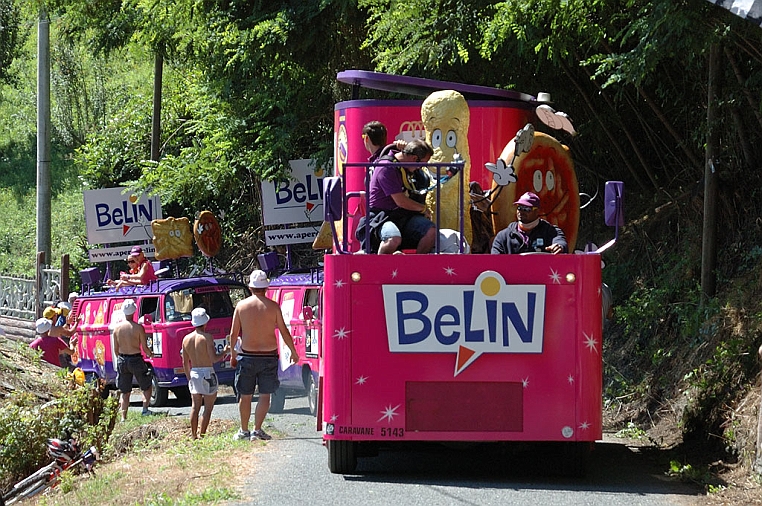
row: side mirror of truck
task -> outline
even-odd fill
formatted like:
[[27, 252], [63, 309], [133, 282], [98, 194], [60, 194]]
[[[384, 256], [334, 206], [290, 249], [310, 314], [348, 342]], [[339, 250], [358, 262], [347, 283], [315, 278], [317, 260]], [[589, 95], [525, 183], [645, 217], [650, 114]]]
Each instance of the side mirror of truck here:
[[141, 316], [138, 321], [141, 325], [150, 325], [153, 323], [153, 319], [151, 314], [146, 314], [142, 316]]
[[623, 199], [624, 183], [620, 181], [608, 181], [605, 186], [604, 199], [604, 211], [605, 223], [609, 226], [615, 227], [615, 237], [596, 251], [597, 253], [601, 253], [611, 247], [618, 240], [619, 228], [624, 225], [623, 206]]
[[302, 311], [302, 315], [304, 320], [313, 320], [314, 318], [314, 314], [311, 306], [307, 305], [303, 307]]

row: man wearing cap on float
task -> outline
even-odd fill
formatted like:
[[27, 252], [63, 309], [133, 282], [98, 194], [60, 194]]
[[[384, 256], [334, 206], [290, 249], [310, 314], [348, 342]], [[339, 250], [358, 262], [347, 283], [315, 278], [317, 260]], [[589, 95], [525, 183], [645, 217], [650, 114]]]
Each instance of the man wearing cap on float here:
[[497, 233], [494, 239], [491, 251], [492, 254], [512, 254], [534, 252], [545, 252], [555, 254], [568, 252], [568, 246], [563, 231], [558, 227], [540, 218], [540, 199], [535, 193], [526, 192], [513, 204], [517, 205], [517, 221], [511, 223], [504, 229]]
[[220, 353], [216, 353], [213, 336], [205, 331], [206, 325], [210, 318], [204, 308], [198, 307], [191, 312], [191, 321], [195, 331], [183, 337], [182, 348], [183, 364], [192, 400], [192, 405], [190, 415], [192, 438], [197, 439], [199, 434], [198, 427], [200, 409], [203, 401], [204, 411], [201, 422], [200, 433], [201, 438], [205, 435], [217, 395], [218, 381], [213, 365], [224, 357], [230, 349], [228, 344]]
[[36, 331], [39, 336], [30, 343], [30, 348], [42, 351], [42, 359], [49, 363], [59, 367], [63, 366], [62, 365], [61, 355], [72, 356], [76, 347], [76, 338], [72, 339], [69, 345], [58, 337], [50, 336], [49, 332], [53, 326], [53, 322], [49, 319], [45, 318], [41, 318], [36, 321], [35, 326]]
[[153, 358], [153, 352], [147, 345], [147, 338], [143, 326], [133, 321], [133, 318], [137, 308], [134, 299], [125, 299], [121, 307], [125, 319], [112, 327], [112, 340], [114, 352], [117, 356], [117, 370], [116, 385], [121, 394], [120, 404], [121, 412], [121, 421], [126, 421], [130, 401], [129, 400], [134, 376], [142, 392], [143, 400], [142, 416], [152, 415], [148, 408], [152, 390], [152, 371], [144, 360], [141, 351], [141, 346], [147, 358]]
[[[279, 331], [282, 339], [291, 352], [290, 361], [294, 364], [298, 362], [299, 357], [279, 306], [276, 302], [266, 297], [266, 291], [269, 285], [266, 273], [260, 270], [256, 270], [251, 273], [249, 287], [252, 295], [238, 303], [234, 311], [230, 335], [232, 354], [231, 365], [236, 363], [235, 387], [237, 391], [241, 426], [234, 439], [268, 440], [272, 438], [261, 427], [270, 406], [270, 394], [274, 393], [279, 386], [278, 373], [278, 341], [274, 331], [276, 327]], [[253, 432], [249, 432], [248, 428], [251, 412], [251, 399], [257, 384], [259, 388], [259, 398], [255, 413], [255, 427]], [[236, 347], [240, 335], [241, 342], [240, 352]]]

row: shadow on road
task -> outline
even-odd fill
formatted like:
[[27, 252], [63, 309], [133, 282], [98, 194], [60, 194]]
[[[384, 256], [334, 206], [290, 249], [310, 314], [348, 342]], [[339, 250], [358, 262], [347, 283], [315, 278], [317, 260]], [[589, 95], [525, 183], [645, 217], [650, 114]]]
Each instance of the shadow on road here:
[[599, 492], [624, 493], [699, 495], [704, 491], [697, 485], [686, 483], [667, 476], [661, 461], [670, 459], [654, 454], [652, 450], [647, 454], [624, 444], [599, 442], [589, 457], [586, 475], [582, 478], [560, 477], [561, 464], [555, 454], [526, 444], [476, 444], [465, 447], [449, 447], [433, 444], [412, 444], [388, 450], [382, 449], [377, 457], [359, 458], [357, 474], [344, 478], [351, 481], [434, 484], [438, 483], [479, 488], [487, 481], [494, 487], [495, 482], [504, 483], [505, 488], [535, 488], [545, 490], [587, 490]]

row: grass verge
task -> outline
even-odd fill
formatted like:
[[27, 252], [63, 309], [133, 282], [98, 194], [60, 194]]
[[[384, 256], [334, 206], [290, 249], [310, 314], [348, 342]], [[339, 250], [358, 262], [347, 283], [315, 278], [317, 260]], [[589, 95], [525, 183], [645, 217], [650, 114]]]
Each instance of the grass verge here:
[[108, 504], [115, 506], [192, 505], [217, 504], [229, 501], [245, 501], [243, 494], [243, 482], [256, 466], [256, 449], [260, 447], [247, 441], [233, 441], [232, 434], [238, 429], [234, 421], [212, 419], [205, 439], [194, 440], [190, 439], [190, 424], [187, 418], [152, 417], [149, 423], [142, 417], [132, 414], [126, 423], [117, 424], [104, 452], [104, 461], [96, 465], [96, 475], [63, 476], [60, 486], [35, 500], [38, 505], [68, 505], [73, 503], [81, 506]]

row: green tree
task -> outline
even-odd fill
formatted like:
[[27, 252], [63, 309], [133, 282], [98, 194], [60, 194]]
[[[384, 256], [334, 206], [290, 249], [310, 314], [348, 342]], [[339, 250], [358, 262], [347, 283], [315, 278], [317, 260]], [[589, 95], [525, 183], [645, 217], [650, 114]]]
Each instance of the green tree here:
[[23, 27], [21, 23], [21, 11], [14, 0], [0, 0], [0, 82], [8, 82], [12, 76], [10, 72], [12, 63], [20, 54], [27, 31]]

